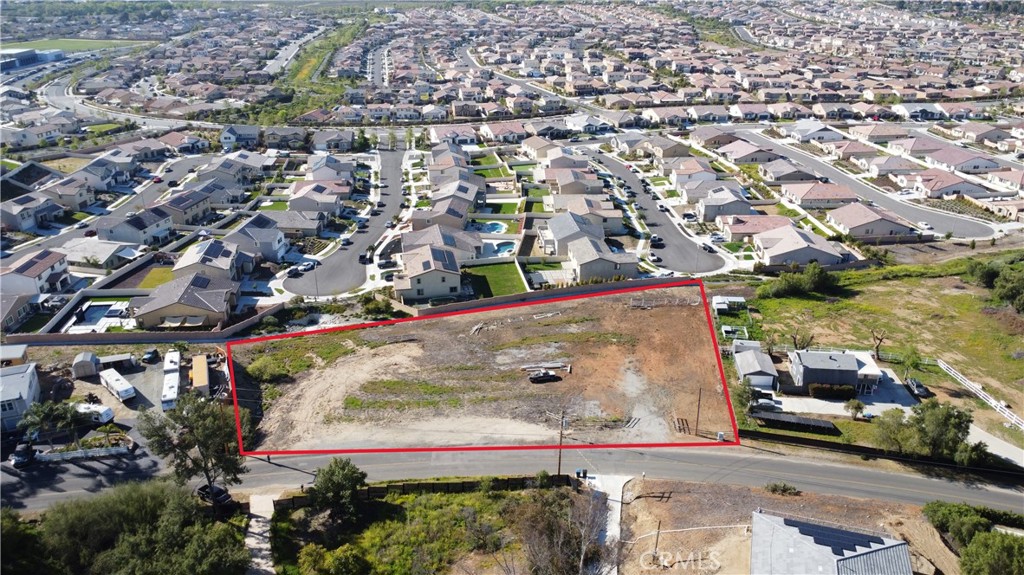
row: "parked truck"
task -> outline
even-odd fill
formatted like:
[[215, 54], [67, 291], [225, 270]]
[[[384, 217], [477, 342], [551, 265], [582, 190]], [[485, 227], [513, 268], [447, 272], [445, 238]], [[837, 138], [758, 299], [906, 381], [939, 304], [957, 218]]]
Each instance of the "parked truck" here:
[[122, 403], [136, 396], [136, 389], [130, 384], [114, 369], [108, 369], [100, 372], [99, 376], [102, 385]]

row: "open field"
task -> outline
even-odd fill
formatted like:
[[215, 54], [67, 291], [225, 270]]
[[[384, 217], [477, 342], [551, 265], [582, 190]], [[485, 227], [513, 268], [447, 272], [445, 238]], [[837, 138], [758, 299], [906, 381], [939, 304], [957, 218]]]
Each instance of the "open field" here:
[[28, 42], [4, 44], [5, 49], [32, 49], [41, 50], [58, 49], [67, 52], [75, 52], [96, 50], [126, 46], [146, 44], [147, 42], [139, 41], [117, 40], [66, 39], [48, 39]]
[[[986, 290], [963, 282], [955, 277], [936, 278], [906, 278], [858, 285], [850, 297], [836, 298], [812, 297], [757, 300], [764, 329], [776, 331], [785, 340], [799, 328], [814, 335], [814, 345], [849, 346], [865, 350], [872, 347], [871, 328], [887, 328], [888, 339], [881, 349], [898, 353], [903, 344], [912, 343], [923, 357], [942, 359], [985, 388], [989, 393], [1007, 402], [1016, 413], [1024, 415], [1024, 360], [1014, 358], [1024, 347], [1024, 320], [1010, 309], [988, 308]], [[913, 371], [910, 376], [920, 378], [939, 398], [975, 409], [975, 419], [979, 426], [1018, 445], [1022, 445], [1022, 435], [1002, 427], [1004, 419], [979, 401], [937, 368], [927, 366], [924, 371]]]
[[[274, 399], [261, 421], [262, 441], [248, 450], [363, 449], [441, 446], [550, 445], [558, 443], [559, 414], [564, 410], [567, 422], [566, 445], [704, 442], [718, 430], [734, 438], [703, 305], [696, 286], [683, 286], [396, 323], [391, 325], [230, 346], [239, 390], [253, 389], [272, 380]], [[523, 366], [559, 362], [572, 368], [555, 370], [562, 380], [531, 385]], [[705, 436], [697, 437], [698, 390], [702, 390], [699, 429]], [[642, 299], [648, 310], [630, 305]]]
[[65, 174], [71, 173], [80, 169], [89, 163], [92, 159], [88, 158], [65, 157], [58, 159], [41, 161], [41, 163], [47, 166], [55, 169]]
[[[639, 575], [652, 572], [651, 559], [659, 523], [662, 531], [658, 540], [658, 553], [669, 552], [672, 559], [686, 560], [692, 551], [694, 560], [691, 564], [679, 563], [667, 572], [718, 573], [749, 573], [751, 534], [740, 525], [751, 525], [751, 514], [759, 508], [768, 513], [774, 512], [793, 515], [819, 522], [842, 521], [842, 526], [887, 532], [889, 537], [907, 541], [910, 547], [911, 561], [915, 573], [960, 573], [957, 556], [942, 542], [938, 533], [927, 521], [916, 506], [836, 496], [824, 496], [804, 493], [796, 496], [773, 495], [759, 488], [697, 483], [634, 479], [624, 488], [622, 514], [622, 538], [637, 542], [627, 547], [619, 572], [625, 575]], [[738, 525], [732, 528], [668, 532], [676, 529]], [[697, 554], [704, 559], [705, 570], [697, 570]]]

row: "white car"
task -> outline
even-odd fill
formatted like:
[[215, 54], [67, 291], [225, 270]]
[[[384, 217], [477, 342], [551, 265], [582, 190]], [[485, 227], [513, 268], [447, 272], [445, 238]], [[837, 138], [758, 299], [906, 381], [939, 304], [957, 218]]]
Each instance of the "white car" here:
[[654, 263], [659, 263], [663, 260], [659, 256], [653, 253], [652, 252], [649, 256], [649, 260]]
[[920, 229], [925, 230], [933, 230], [933, 226], [928, 223], [929, 222], [923, 221], [919, 221], [921, 222], [917, 222], [917, 225]]

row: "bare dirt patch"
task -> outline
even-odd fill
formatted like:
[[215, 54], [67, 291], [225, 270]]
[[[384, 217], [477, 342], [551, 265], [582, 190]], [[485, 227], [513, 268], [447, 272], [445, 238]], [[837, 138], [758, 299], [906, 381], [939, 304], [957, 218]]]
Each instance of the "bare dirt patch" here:
[[899, 264], [925, 264], [938, 263], [962, 257], [981, 254], [995, 254], [1011, 249], [1024, 247], [1024, 233], [1018, 232], [1012, 232], [998, 239], [993, 247], [988, 240], [976, 241], [974, 250], [970, 248], [969, 242], [959, 241], [942, 241], [923, 243], [900, 244], [884, 247], [892, 253]]
[[[730, 441], [733, 434], [705, 312], [695, 285], [597, 297], [441, 318], [432, 318], [366, 329], [231, 346], [237, 376], [246, 377], [247, 367], [263, 355], [274, 354], [302, 362], [302, 370], [277, 387], [282, 393], [268, 408], [260, 425], [264, 438], [257, 449], [335, 449], [474, 445], [557, 444], [560, 415], [566, 416], [566, 443], [675, 443], [705, 441], [721, 430]], [[524, 367], [541, 364], [565, 364], [555, 371], [561, 380], [531, 385]], [[322, 364], [304, 355], [326, 348], [338, 349], [341, 339], [353, 346]]]
[[[827, 523], [841, 517], [844, 526], [888, 533], [890, 538], [905, 540], [910, 544], [911, 559], [915, 573], [960, 573], [957, 558], [941, 541], [938, 534], [921, 514], [919, 507], [880, 501], [810, 494], [795, 496], [772, 495], [759, 488], [653, 480], [633, 480], [624, 489], [622, 519], [623, 540], [632, 542], [624, 547], [624, 559], [619, 572], [625, 575], [639, 575], [650, 572], [650, 559], [660, 521], [662, 531], [658, 543], [659, 552], [668, 552], [675, 558], [690, 559], [687, 572], [713, 574], [749, 573], [751, 514], [759, 508], [768, 513], [776, 512]], [[675, 533], [670, 531], [695, 527], [709, 528]], [[699, 556], [703, 569], [697, 569]]]

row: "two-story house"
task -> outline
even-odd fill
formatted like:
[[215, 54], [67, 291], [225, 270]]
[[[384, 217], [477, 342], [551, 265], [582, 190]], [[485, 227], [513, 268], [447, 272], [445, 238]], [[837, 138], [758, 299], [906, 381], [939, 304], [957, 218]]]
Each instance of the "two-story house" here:
[[95, 227], [98, 237], [105, 240], [146, 245], [160, 245], [169, 240], [173, 233], [171, 213], [158, 206], [138, 212], [128, 218], [103, 217], [96, 221]]
[[68, 273], [68, 265], [66, 255], [59, 252], [47, 249], [38, 251], [27, 254], [19, 259], [11, 266], [0, 270], [0, 282], [3, 286], [3, 291], [11, 293], [60, 293], [70, 287], [71, 279]]

